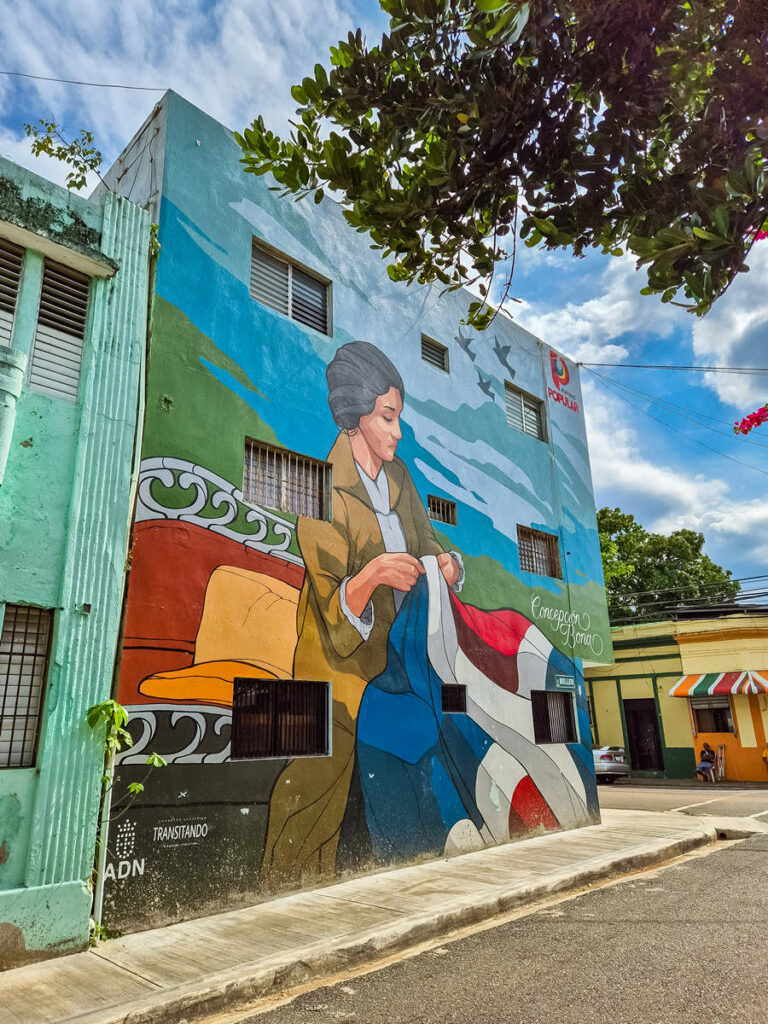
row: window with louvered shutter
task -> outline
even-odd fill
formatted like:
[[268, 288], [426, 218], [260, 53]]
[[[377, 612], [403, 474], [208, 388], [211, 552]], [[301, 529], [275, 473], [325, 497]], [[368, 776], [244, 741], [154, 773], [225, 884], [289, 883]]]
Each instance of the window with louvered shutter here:
[[447, 348], [434, 340], [423, 334], [421, 335], [421, 355], [423, 360], [433, 366], [445, 372], [449, 372], [449, 354]]
[[537, 744], [550, 743], [570, 743], [578, 741], [573, 708], [573, 699], [570, 694], [556, 691], [531, 690], [531, 696], [534, 731], [534, 739]]
[[0, 344], [10, 345], [13, 324], [23, 261], [24, 250], [7, 240], [0, 238]]
[[232, 760], [278, 757], [327, 756], [330, 752], [329, 719], [329, 683], [325, 681], [236, 677], [234, 681], [231, 742], [231, 756]]
[[505, 380], [505, 401], [507, 422], [513, 428], [542, 440], [546, 439], [545, 435], [543, 411], [543, 403]]
[[90, 278], [61, 264], [46, 260], [44, 267], [37, 325], [30, 362], [29, 381], [30, 388], [73, 401], [77, 399], [80, 377], [83, 343], [87, 319]]
[[245, 448], [243, 494], [245, 500], [260, 506], [314, 519], [330, 519], [331, 468], [327, 463], [246, 438]]
[[275, 254], [254, 240], [252, 246], [250, 285], [251, 297], [295, 320], [325, 334], [329, 334], [329, 287], [327, 282], [304, 270], [288, 258]]
[[52, 610], [8, 604], [5, 608], [0, 639], [0, 768], [17, 768], [33, 766], [35, 762], [53, 617]]

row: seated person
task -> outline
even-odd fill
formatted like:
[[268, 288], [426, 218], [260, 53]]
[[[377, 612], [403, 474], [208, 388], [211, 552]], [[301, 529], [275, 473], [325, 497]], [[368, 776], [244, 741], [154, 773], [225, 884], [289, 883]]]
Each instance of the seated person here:
[[715, 753], [710, 746], [708, 742], [704, 742], [703, 746], [700, 752], [699, 761], [696, 767], [696, 771], [698, 778], [702, 781], [714, 781], [714, 768], [716, 757]]

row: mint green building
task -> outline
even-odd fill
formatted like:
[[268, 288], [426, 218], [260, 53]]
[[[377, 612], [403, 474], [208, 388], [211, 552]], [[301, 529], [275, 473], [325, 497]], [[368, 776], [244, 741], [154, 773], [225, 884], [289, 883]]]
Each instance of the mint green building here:
[[120, 623], [130, 513], [147, 313], [149, 213], [109, 192], [98, 202], [86, 200], [0, 158], [0, 625], [0, 968], [87, 945], [91, 897], [90, 888], [103, 761], [103, 739], [85, 724], [86, 708], [111, 696], [116, 641]]

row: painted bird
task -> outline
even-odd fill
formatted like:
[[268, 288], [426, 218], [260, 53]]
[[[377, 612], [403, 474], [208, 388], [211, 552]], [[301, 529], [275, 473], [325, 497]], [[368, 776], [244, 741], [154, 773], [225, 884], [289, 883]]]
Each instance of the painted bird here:
[[495, 402], [495, 394], [492, 387], [492, 378], [484, 378], [478, 368], [476, 371], [478, 376], [477, 386]]
[[511, 379], [514, 379], [516, 370], [508, 363], [508, 355], [511, 349], [511, 345], [501, 345], [497, 337], [494, 335], [494, 346], [493, 350], [499, 361], [507, 370]]
[[476, 358], [476, 354], [471, 349], [472, 338], [464, 336], [460, 328], [459, 327], [458, 333], [455, 339], [460, 346], [473, 362]]

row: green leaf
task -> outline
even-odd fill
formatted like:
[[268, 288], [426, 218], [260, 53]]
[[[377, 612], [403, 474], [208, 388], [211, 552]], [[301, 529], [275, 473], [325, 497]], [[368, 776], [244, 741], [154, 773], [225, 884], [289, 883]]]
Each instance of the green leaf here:
[[492, 13], [507, 5], [508, 0], [475, 0], [475, 4], [478, 9], [485, 13]]

